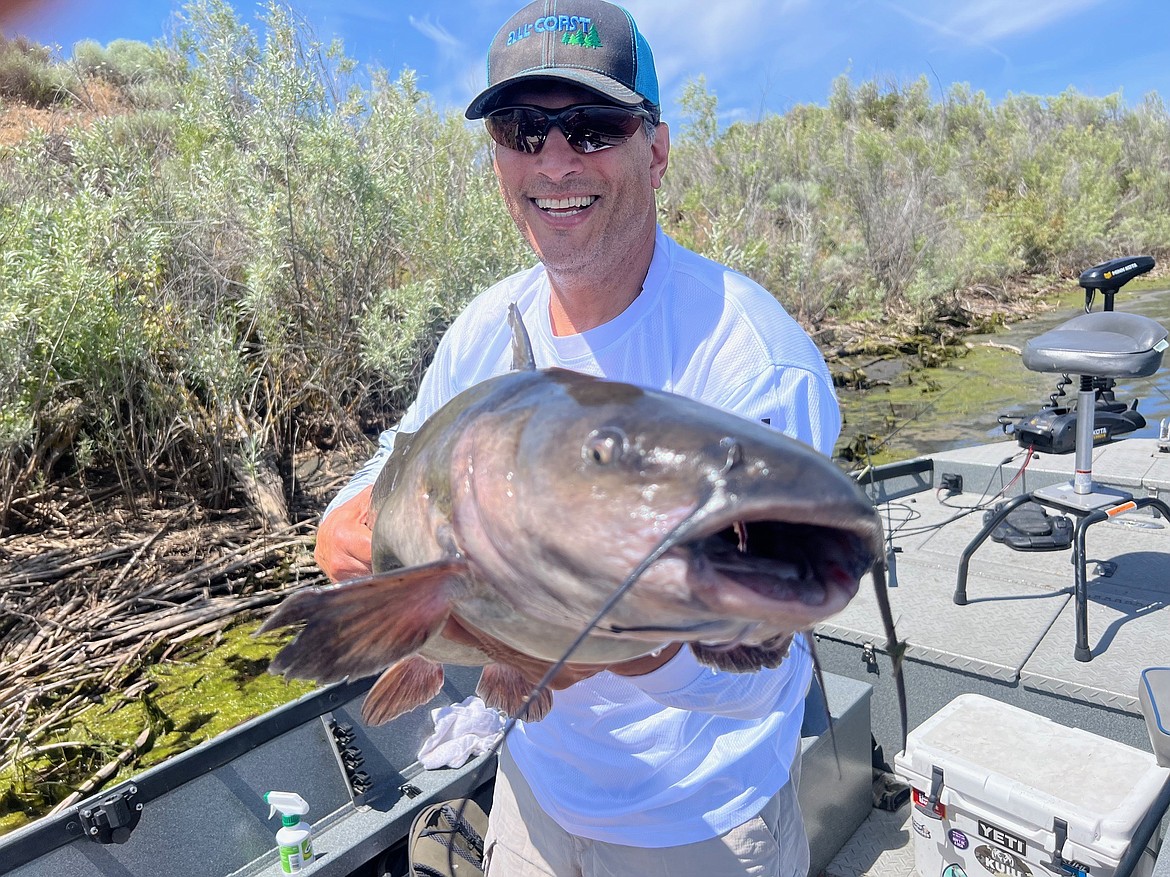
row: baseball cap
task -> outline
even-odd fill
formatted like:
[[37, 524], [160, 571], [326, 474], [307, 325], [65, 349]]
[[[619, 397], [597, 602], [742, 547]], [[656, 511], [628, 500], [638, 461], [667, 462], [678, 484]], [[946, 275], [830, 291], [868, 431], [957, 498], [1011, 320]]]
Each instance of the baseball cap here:
[[617, 104], [629, 106], [647, 105], [657, 113], [660, 104], [657, 78], [651, 50], [628, 11], [604, 0], [536, 0], [516, 12], [495, 34], [487, 55], [487, 88], [472, 100], [465, 114], [468, 119], [479, 119], [494, 110], [505, 88], [529, 81], [555, 79], [582, 86]]

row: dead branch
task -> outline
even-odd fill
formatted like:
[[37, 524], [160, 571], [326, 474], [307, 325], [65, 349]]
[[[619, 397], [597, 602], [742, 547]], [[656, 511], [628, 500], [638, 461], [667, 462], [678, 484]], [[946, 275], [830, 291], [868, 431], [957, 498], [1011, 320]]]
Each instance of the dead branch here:
[[115, 759], [103, 766], [75, 791], [60, 802], [50, 811], [50, 815], [62, 812], [100, 788], [123, 767], [140, 758], [143, 753], [148, 751], [153, 742], [152, 728], [148, 725], [139, 735], [133, 744], [118, 754]]
[[[220, 632], [234, 621], [280, 600], [289, 587], [325, 582], [311, 560], [313, 522], [285, 523], [266, 533], [255, 531], [255, 520], [247, 510], [214, 514], [189, 504], [125, 517], [117, 507], [91, 516], [65, 515], [61, 529], [44, 527], [22, 539], [8, 539], [0, 549], [0, 756], [8, 763], [52, 742], [44, 738], [62, 729], [104, 695], [134, 691], [143, 681], [138, 674], [148, 655], [162, 645], [164, 652], [178, 644]], [[85, 506], [62, 501], [61, 506], [75, 512]]]

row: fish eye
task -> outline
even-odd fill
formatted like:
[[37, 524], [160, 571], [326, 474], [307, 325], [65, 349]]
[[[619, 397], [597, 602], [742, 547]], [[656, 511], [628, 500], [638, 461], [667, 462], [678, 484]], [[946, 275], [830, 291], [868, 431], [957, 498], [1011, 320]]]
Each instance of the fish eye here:
[[627, 437], [620, 429], [612, 428], [603, 428], [593, 431], [586, 441], [582, 449], [582, 455], [586, 462], [590, 462], [600, 465], [608, 465], [620, 459], [627, 447]]

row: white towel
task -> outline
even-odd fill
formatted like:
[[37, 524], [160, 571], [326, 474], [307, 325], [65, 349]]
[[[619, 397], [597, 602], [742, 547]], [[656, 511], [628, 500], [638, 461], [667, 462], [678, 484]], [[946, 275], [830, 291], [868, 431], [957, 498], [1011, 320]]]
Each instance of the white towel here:
[[506, 720], [500, 711], [488, 708], [479, 696], [470, 696], [460, 703], [434, 709], [431, 713], [436, 730], [422, 745], [418, 754], [419, 762], [428, 770], [444, 767], [460, 767], [471, 757], [480, 755], [488, 751], [499, 741]]

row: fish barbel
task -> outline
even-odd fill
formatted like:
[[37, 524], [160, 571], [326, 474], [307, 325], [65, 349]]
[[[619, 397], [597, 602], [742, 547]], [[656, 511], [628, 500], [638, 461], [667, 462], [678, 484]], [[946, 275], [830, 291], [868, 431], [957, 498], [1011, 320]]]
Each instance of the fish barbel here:
[[[704, 664], [740, 672], [779, 665], [794, 635], [844, 609], [882, 549], [881, 521], [862, 489], [829, 459], [808, 446], [765, 425], [690, 399], [557, 368], [535, 369], [519, 317], [513, 313], [514, 359], [527, 367], [485, 380], [454, 397], [412, 434], [400, 433], [372, 492], [373, 576], [291, 594], [261, 628], [304, 625], [272, 662], [270, 671], [327, 682], [382, 672], [362, 709], [366, 721], [380, 723], [427, 702], [441, 690], [443, 664], [486, 665], [477, 690], [488, 704], [538, 720], [552, 704], [548, 691], [528, 701], [531, 686], [507, 660], [511, 651], [554, 663], [592, 626], [571, 654], [574, 662], [608, 665], [645, 655], [671, 642], [686, 642]], [[441, 631], [450, 617], [500, 645], [483, 651], [444, 638]], [[628, 589], [601, 617], [595, 617], [624, 582]]]

